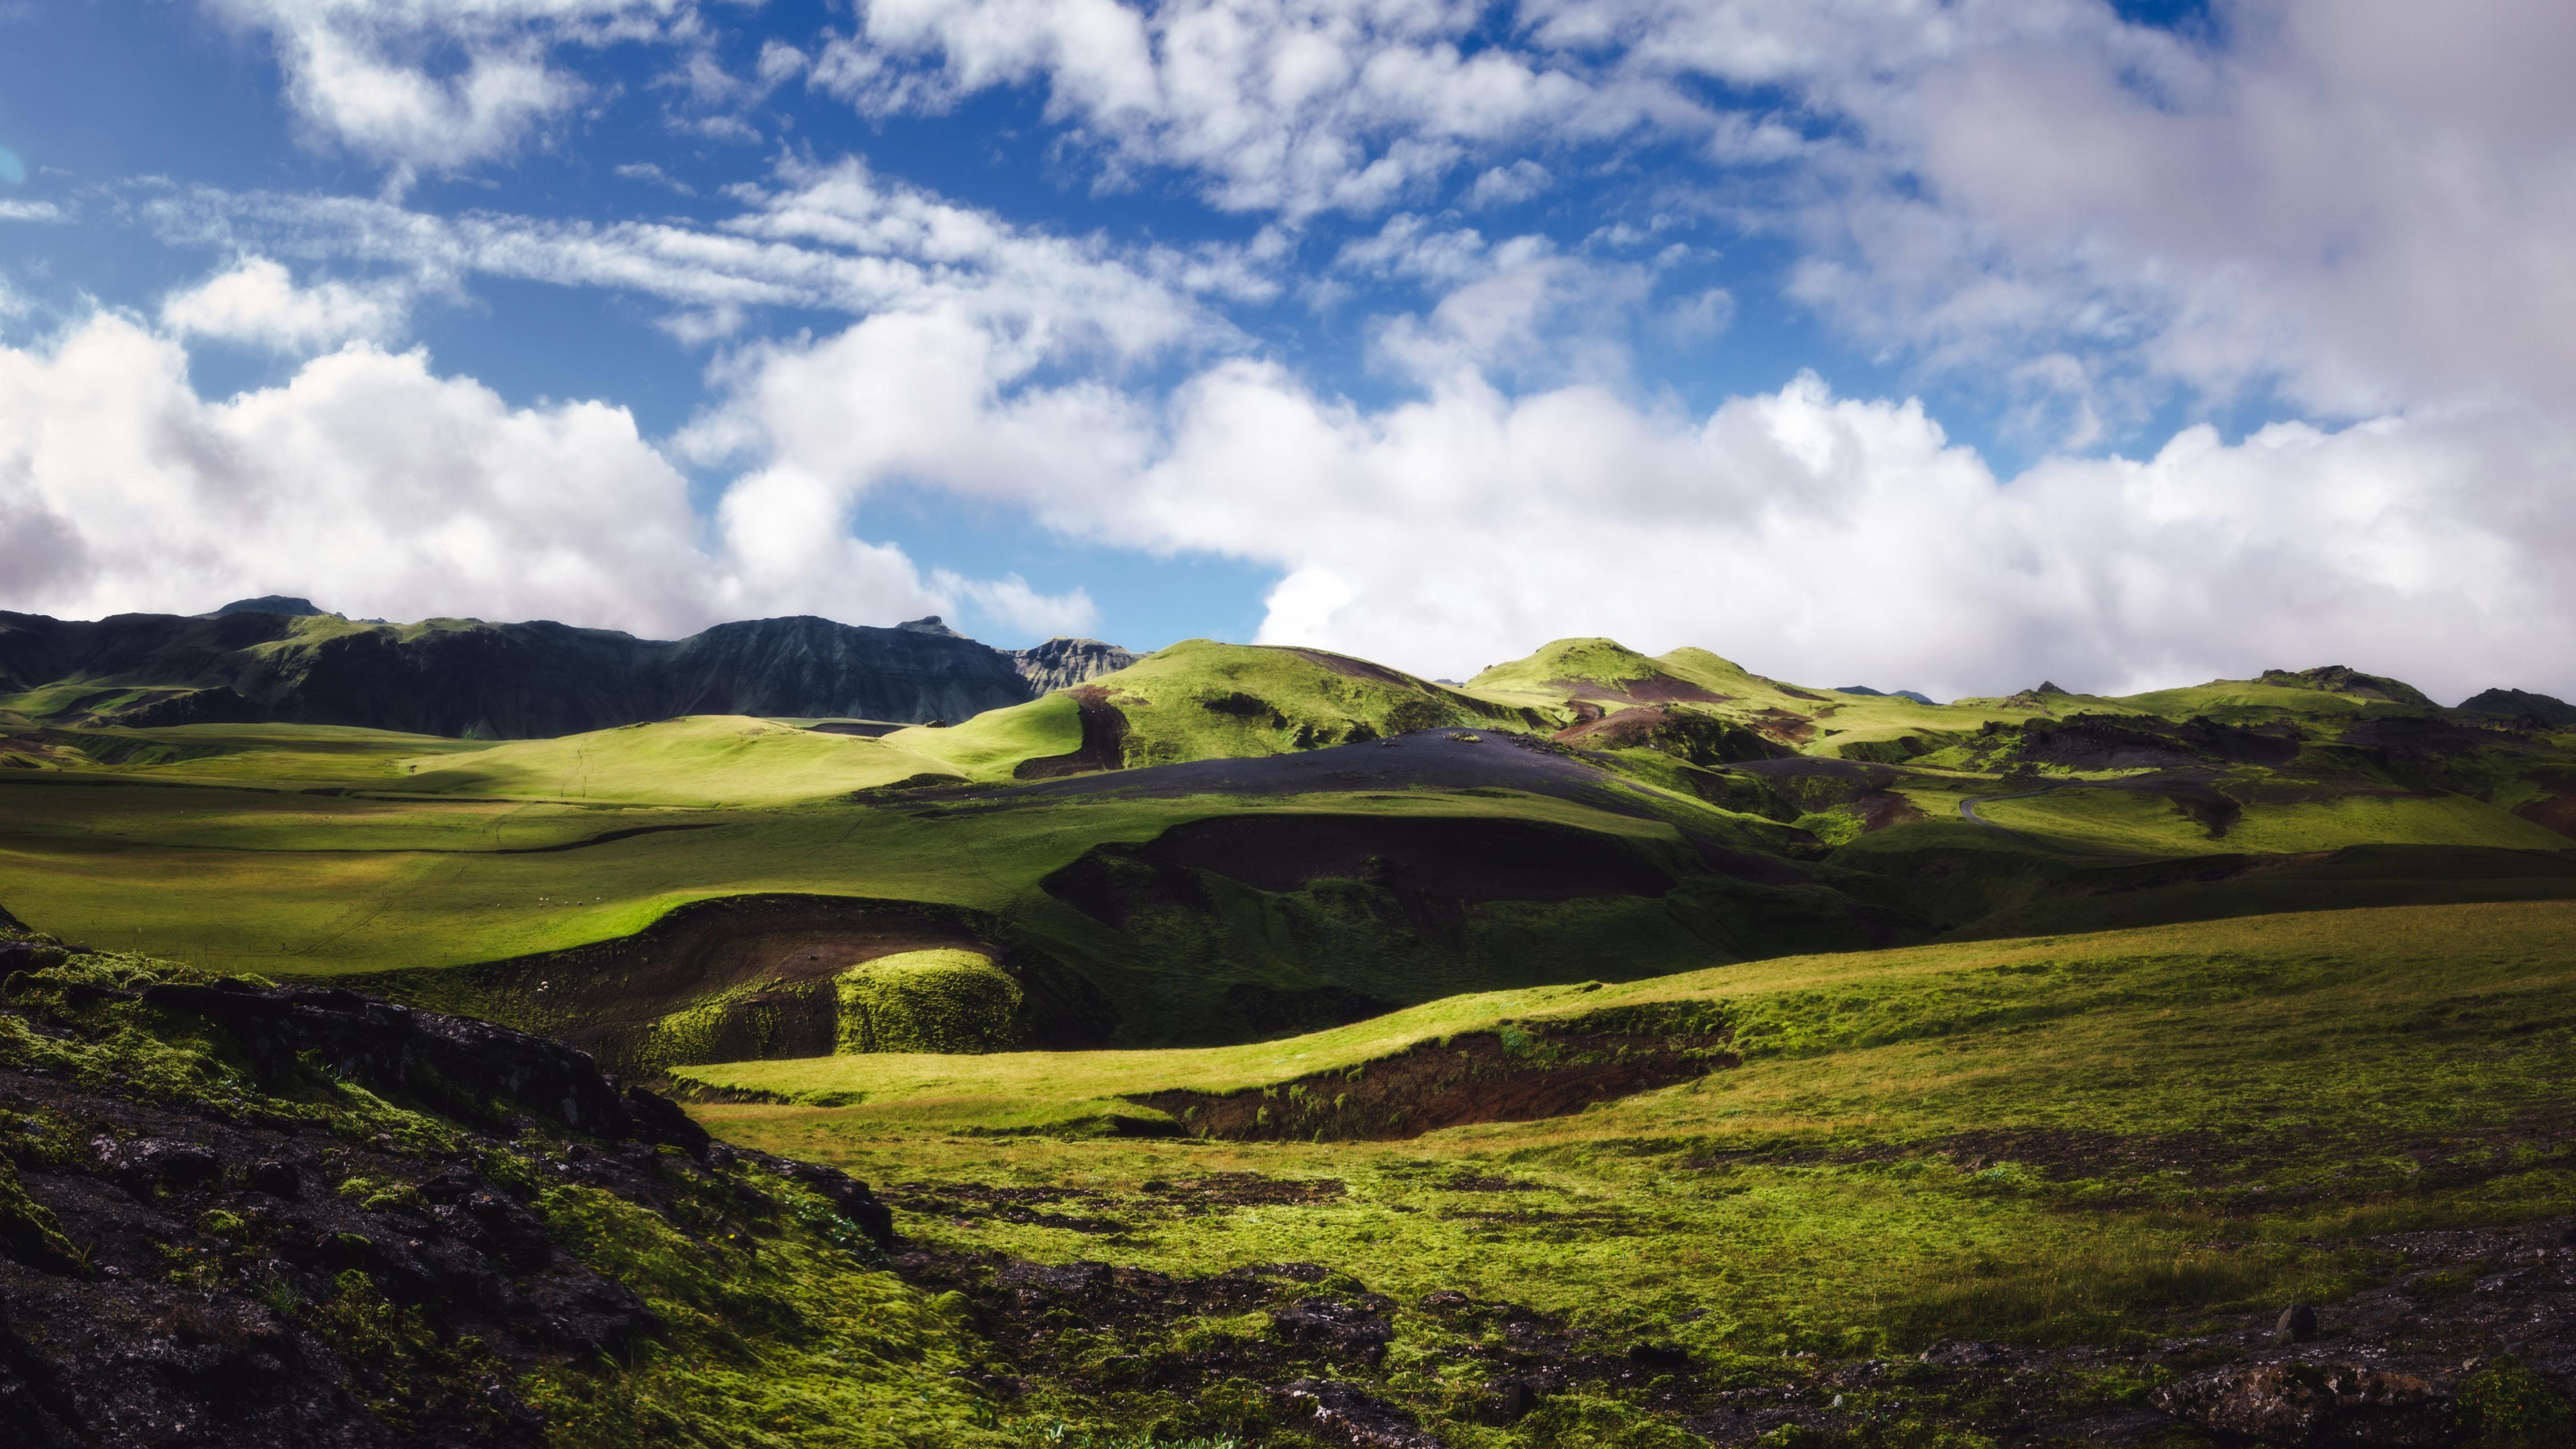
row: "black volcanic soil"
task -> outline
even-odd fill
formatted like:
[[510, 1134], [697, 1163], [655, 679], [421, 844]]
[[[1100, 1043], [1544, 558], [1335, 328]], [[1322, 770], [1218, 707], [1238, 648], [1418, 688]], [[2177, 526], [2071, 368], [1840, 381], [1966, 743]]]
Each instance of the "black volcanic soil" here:
[[1570, 695], [1580, 694], [1592, 700], [1615, 699], [1634, 704], [1655, 704], [1680, 702], [1723, 703], [1734, 698], [1668, 675], [1658, 673], [1639, 679], [1611, 683], [1595, 680], [1562, 679], [1546, 681], [1546, 688]]
[[1124, 743], [1130, 725], [1123, 713], [1110, 701], [1109, 691], [1102, 686], [1086, 685], [1070, 690], [1079, 710], [1081, 742], [1077, 749], [1065, 754], [1022, 761], [1014, 770], [1015, 779], [1035, 780], [1122, 769], [1124, 762]]

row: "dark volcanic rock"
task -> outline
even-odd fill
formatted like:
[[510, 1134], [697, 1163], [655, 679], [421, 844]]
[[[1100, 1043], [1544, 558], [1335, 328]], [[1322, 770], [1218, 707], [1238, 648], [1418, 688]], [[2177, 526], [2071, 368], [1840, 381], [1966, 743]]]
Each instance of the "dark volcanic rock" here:
[[2166, 1412], [2215, 1431], [2281, 1446], [2336, 1444], [2408, 1446], [2440, 1444], [2449, 1418], [2449, 1402], [2426, 1379], [2410, 1374], [2343, 1363], [2265, 1363], [2208, 1370], [2152, 1391], [2150, 1401]]
[[[443, 619], [405, 628], [370, 623], [314, 630], [290, 600], [253, 600], [203, 618], [127, 614], [89, 623], [0, 611], [0, 690], [18, 691], [76, 678], [105, 704], [137, 685], [168, 691], [113, 714], [119, 724], [270, 721], [351, 725], [455, 736], [544, 737], [693, 714], [719, 713], [918, 722], [960, 718], [1034, 698], [1045, 689], [1025, 677], [1020, 657], [934, 627], [871, 628], [806, 617], [727, 623], [675, 642], [541, 621], [503, 624]], [[1092, 667], [1121, 652], [1082, 640], [1063, 643], [1059, 671]]]

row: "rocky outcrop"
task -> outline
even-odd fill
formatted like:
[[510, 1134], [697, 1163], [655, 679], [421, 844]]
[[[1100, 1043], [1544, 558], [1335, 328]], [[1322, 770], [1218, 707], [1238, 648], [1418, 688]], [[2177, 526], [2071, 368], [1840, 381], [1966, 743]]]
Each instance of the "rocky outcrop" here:
[[1099, 676], [1121, 670], [1134, 663], [1138, 656], [1127, 650], [1094, 639], [1058, 636], [1034, 647], [1017, 651], [1013, 656], [1016, 670], [1037, 694], [1074, 687]]
[[2279, 687], [2315, 689], [2360, 699], [2432, 708], [2432, 701], [2412, 686], [2390, 678], [2367, 674], [2342, 665], [2330, 665], [2302, 670], [2266, 669], [2258, 682]]
[[694, 714], [716, 713], [919, 722], [960, 719], [1012, 704], [1127, 662], [1132, 656], [1096, 641], [1054, 641], [1017, 655], [962, 637], [933, 617], [883, 629], [805, 617], [727, 623], [674, 642], [541, 621], [505, 624], [455, 619], [396, 626], [314, 615], [302, 600], [251, 600], [210, 616], [124, 615], [90, 623], [0, 612], [0, 690], [21, 691], [79, 680], [61, 718], [141, 725], [268, 721], [359, 726], [480, 739], [546, 737]]

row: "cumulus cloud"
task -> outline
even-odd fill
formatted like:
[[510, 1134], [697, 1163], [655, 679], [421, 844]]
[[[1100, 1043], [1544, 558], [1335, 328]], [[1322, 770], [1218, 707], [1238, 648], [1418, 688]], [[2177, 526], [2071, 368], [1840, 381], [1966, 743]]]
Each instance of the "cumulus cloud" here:
[[563, 115], [589, 92], [588, 83], [552, 58], [562, 47], [665, 38], [694, 31], [691, 0], [204, 0], [219, 15], [270, 35], [288, 84], [287, 101], [316, 138], [404, 170], [452, 170], [514, 151], [538, 128]]
[[408, 290], [399, 283], [362, 285], [330, 280], [299, 288], [286, 266], [265, 258], [248, 256], [194, 286], [169, 294], [159, 310], [163, 325], [177, 334], [210, 338], [291, 353], [311, 353], [356, 340], [385, 340], [401, 330], [409, 307]]
[[[858, 28], [821, 46], [811, 81], [872, 113], [945, 110], [965, 95], [1004, 84], [1044, 83], [1051, 114], [1097, 142], [1111, 167], [1175, 166], [1203, 175], [1209, 201], [1230, 210], [1374, 212], [1433, 186], [1468, 158], [1505, 143], [1606, 141], [1638, 130], [1712, 125], [1702, 104], [1658, 76], [1593, 67], [1566, 53], [1473, 43], [1489, 21], [1483, 6], [1406, 0], [1298, 0], [1294, 3], [1178, 0], [1138, 7], [1101, 0], [862, 0]], [[1529, 177], [1505, 170], [1503, 186], [1528, 185]]]
[[2456, 697], [2504, 680], [2564, 690], [2576, 677], [2576, 589], [2554, 562], [2576, 538], [2576, 506], [2492, 489], [2494, 476], [2546, 473], [2573, 452], [2565, 427], [2518, 408], [2342, 427], [2278, 424], [2233, 444], [2193, 427], [2144, 460], [2057, 458], [2009, 479], [1948, 437], [1917, 403], [1837, 398], [1815, 377], [1696, 416], [1638, 405], [1593, 385], [1511, 395], [1462, 370], [1414, 401], [1372, 410], [1314, 393], [1278, 365], [1245, 359], [1210, 366], [1157, 407], [1083, 387], [1004, 387], [964, 331], [895, 333], [873, 320], [833, 340], [772, 351], [746, 372], [726, 410], [777, 474], [807, 480], [819, 509], [891, 478], [1014, 502], [1069, 535], [1153, 550], [1221, 554], [1278, 569], [1260, 638], [1328, 647], [1453, 676], [1565, 634], [1604, 633], [1655, 649], [1698, 643], [1790, 677], [1876, 680], [1948, 694], [2003, 692], [2048, 676], [2078, 688], [2125, 689], [2357, 659]]
[[42, 349], [0, 348], [0, 574], [7, 607], [83, 618], [139, 610], [193, 610], [239, 596], [278, 592], [308, 595], [356, 616], [538, 618], [672, 636], [729, 618], [805, 613], [880, 624], [940, 609], [960, 594], [1031, 616], [1079, 613], [1080, 599], [1050, 601], [1016, 580], [925, 579], [900, 550], [854, 537], [845, 507], [776, 470], [736, 482], [712, 525], [691, 507], [687, 480], [639, 434], [625, 410], [591, 401], [515, 409], [473, 380], [436, 376], [421, 352], [390, 353], [361, 342], [304, 364], [288, 383], [209, 403], [190, 391], [181, 347], [115, 314], [97, 314]]

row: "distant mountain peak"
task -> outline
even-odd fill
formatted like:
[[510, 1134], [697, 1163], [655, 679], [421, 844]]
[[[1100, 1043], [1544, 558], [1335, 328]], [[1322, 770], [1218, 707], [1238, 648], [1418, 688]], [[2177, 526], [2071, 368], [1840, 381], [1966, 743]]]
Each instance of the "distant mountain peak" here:
[[[1873, 697], [1901, 698], [1928, 706], [1937, 703], [1929, 697], [1917, 691], [1905, 689], [1887, 691], [1865, 686], [1847, 686], [1835, 688], [1828, 692]], [[2043, 692], [2052, 686], [2043, 685]]]
[[1091, 638], [1058, 636], [1030, 648], [1012, 653], [1014, 669], [1040, 693], [1072, 687], [1104, 674], [1113, 673], [1135, 663], [1138, 657], [1128, 650]]
[[306, 598], [272, 595], [233, 601], [198, 618], [216, 618], [247, 613], [261, 613], [292, 617], [328, 617], [332, 612], [319, 608]]
[[902, 622], [895, 626], [899, 630], [942, 637], [955, 638], [965, 637], [945, 625], [941, 616], [934, 614], [919, 619]]

